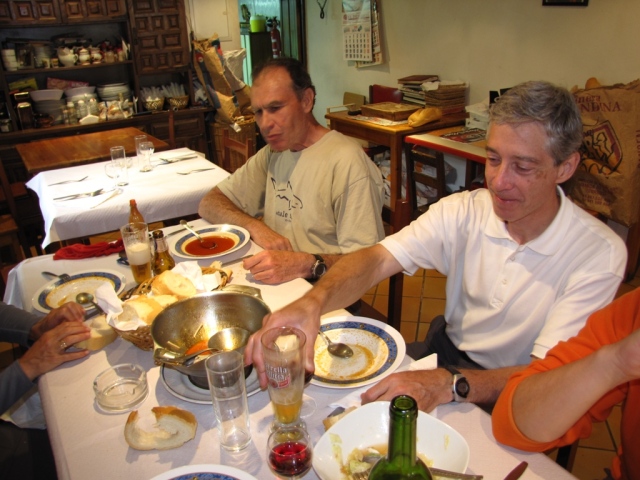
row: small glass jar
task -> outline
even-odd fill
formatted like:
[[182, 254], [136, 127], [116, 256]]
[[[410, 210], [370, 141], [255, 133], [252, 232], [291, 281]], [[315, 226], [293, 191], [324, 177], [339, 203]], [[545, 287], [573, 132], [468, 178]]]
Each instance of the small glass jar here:
[[13, 129], [12, 124], [10, 119], [1, 119], [0, 122], [0, 133], [8, 133], [13, 131]]

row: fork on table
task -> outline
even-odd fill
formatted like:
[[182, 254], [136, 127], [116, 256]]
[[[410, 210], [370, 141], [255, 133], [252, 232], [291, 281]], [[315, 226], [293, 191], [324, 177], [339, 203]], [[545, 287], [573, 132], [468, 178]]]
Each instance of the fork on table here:
[[204, 168], [192, 170], [185, 172], [176, 172], [177, 174], [182, 175], [188, 175], [192, 173], [201, 172], [205, 171], [212, 170], [215, 168], [213, 167], [211, 168]]

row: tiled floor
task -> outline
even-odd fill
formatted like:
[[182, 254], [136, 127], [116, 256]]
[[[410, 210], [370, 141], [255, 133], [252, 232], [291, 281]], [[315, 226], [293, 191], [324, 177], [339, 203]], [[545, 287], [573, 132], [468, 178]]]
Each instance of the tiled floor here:
[[[445, 282], [447, 278], [432, 270], [419, 270], [414, 277], [405, 277], [403, 291], [401, 332], [406, 342], [411, 342], [424, 339], [431, 319], [438, 315], [443, 314], [445, 306]], [[616, 407], [606, 423], [595, 424], [592, 436], [587, 439], [580, 441], [574, 462], [572, 473], [581, 480], [591, 480], [604, 478], [604, 468], [609, 468], [619, 442], [620, 407]], [[363, 299], [368, 303], [374, 306], [378, 311], [386, 313], [388, 301], [388, 280], [369, 290]], [[640, 286], [640, 269], [633, 280], [621, 285], [618, 292], [618, 296]], [[555, 459], [555, 451], [549, 454]]]

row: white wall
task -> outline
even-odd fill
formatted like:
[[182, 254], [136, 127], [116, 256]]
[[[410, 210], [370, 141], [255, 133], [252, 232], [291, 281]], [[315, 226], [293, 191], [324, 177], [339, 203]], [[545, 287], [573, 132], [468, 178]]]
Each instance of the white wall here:
[[590, 0], [588, 7], [542, 7], [542, 0], [380, 0], [386, 63], [380, 66], [358, 69], [342, 59], [341, 0], [327, 0], [324, 19], [319, 19], [320, 8], [315, 0], [306, 0], [309, 71], [319, 92], [314, 113], [322, 124], [326, 107], [341, 104], [343, 92], [348, 91], [368, 95], [368, 85], [374, 83], [395, 86], [399, 77], [412, 74], [437, 74], [444, 79], [461, 79], [470, 83], [469, 103], [475, 103], [488, 96], [488, 91], [511, 86], [522, 81], [533, 79], [545, 79], [571, 88], [575, 84], [583, 86], [587, 78], [594, 76], [604, 83], [625, 83], [640, 77], [640, 2], [636, 0]]
[[194, 33], [196, 39], [206, 39], [218, 34], [223, 51], [235, 50], [240, 48], [240, 30], [239, 25], [237, 0], [191, 0], [187, 4], [190, 28]]

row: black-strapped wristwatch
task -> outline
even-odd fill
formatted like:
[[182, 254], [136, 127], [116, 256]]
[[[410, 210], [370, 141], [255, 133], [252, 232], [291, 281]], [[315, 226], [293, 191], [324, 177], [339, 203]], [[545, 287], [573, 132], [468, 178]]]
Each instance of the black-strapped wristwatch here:
[[316, 260], [314, 264], [312, 265], [311, 270], [311, 279], [316, 280], [323, 276], [327, 270], [327, 266], [324, 260], [321, 256], [317, 254], [313, 254]]
[[455, 368], [451, 366], [443, 366], [442, 368], [446, 369], [451, 373], [453, 377], [452, 386], [452, 390], [454, 401], [459, 402], [465, 402], [469, 394], [470, 390], [470, 386], [468, 381], [464, 375], [459, 371]]

